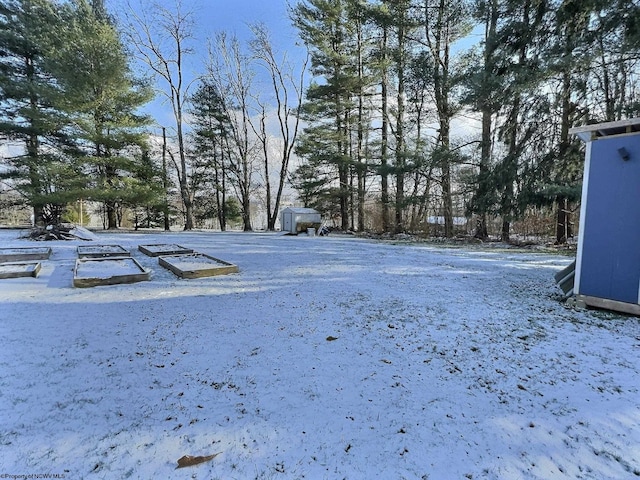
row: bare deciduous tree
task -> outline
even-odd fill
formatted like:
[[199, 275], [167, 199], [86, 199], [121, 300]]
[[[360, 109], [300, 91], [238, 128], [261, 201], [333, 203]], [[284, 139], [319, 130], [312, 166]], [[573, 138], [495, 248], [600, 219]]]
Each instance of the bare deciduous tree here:
[[255, 168], [253, 160], [255, 145], [255, 138], [251, 138], [250, 133], [252, 129], [251, 118], [251, 89], [254, 73], [250, 67], [250, 59], [242, 52], [239, 41], [235, 36], [229, 37], [224, 32], [217, 35], [214, 43], [209, 45], [209, 64], [207, 68], [207, 75], [212, 84], [216, 86], [222, 97], [222, 107], [229, 120], [229, 133], [226, 139], [228, 143], [228, 157], [230, 165], [229, 171], [233, 179], [232, 183], [235, 189], [241, 204], [244, 231], [252, 231], [250, 210], [252, 187], [252, 179]]
[[171, 105], [174, 118], [178, 156], [175, 163], [184, 211], [185, 220], [184, 229], [189, 230], [194, 228], [193, 205], [193, 193], [189, 183], [189, 168], [184, 140], [184, 105], [188, 95], [188, 85], [185, 80], [184, 67], [184, 58], [193, 52], [188, 46], [193, 37], [193, 12], [184, 9], [181, 0], [177, 0], [172, 11], [159, 3], [152, 2], [149, 8], [134, 9], [129, 4], [129, 16], [130, 22], [128, 33], [130, 39], [140, 58], [164, 84], [164, 89], [159, 90]]
[[254, 37], [250, 45], [254, 56], [266, 70], [271, 84], [278, 133], [274, 136], [279, 148], [276, 161], [279, 169], [277, 189], [273, 200], [270, 178], [270, 150], [268, 146], [270, 135], [267, 131], [265, 119], [266, 109], [263, 103], [259, 99], [257, 103], [261, 106], [260, 127], [256, 132], [262, 142], [263, 148], [266, 190], [267, 222], [268, 230], [274, 230], [283, 190], [286, 182], [289, 165], [294, 149], [296, 139], [298, 134], [303, 95], [304, 79], [308, 61], [308, 54], [297, 76], [295, 70], [284, 54], [279, 59], [275, 51], [266, 26], [262, 24], [255, 24], [250, 27]]

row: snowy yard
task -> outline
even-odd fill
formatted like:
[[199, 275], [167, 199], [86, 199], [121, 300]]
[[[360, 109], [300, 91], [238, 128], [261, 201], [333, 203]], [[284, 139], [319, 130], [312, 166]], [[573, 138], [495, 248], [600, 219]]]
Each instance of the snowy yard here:
[[[144, 268], [153, 269], [150, 281], [129, 285], [72, 288], [73, 268], [80, 241], [46, 243], [54, 250], [37, 277], [0, 280], [0, 475], [58, 474], [66, 478], [219, 479], [624, 479], [640, 477], [640, 320], [602, 312], [579, 312], [563, 308], [552, 276], [571, 258], [528, 252], [441, 248], [424, 245], [396, 245], [344, 237], [315, 238], [260, 234], [194, 232], [165, 234], [99, 234], [99, 242], [123, 245]], [[175, 243], [238, 265], [240, 273], [184, 281], [138, 250], [138, 245]], [[19, 231], [0, 231], [0, 248], [43, 245], [18, 239]], [[176, 469], [179, 457], [219, 455], [196, 466]]]

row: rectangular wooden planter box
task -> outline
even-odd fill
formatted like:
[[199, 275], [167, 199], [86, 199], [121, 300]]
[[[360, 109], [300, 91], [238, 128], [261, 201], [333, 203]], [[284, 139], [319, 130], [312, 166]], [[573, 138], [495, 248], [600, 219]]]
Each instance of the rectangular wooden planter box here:
[[129, 251], [118, 245], [92, 245], [88, 246], [77, 246], [78, 258], [98, 258], [121, 257], [128, 257], [131, 255]]
[[92, 287], [96, 286], [134, 283], [149, 280], [150, 276], [150, 271], [143, 268], [135, 259], [128, 257], [123, 257], [119, 258], [83, 259], [76, 260], [73, 282], [74, 287]]
[[160, 256], [184, 254], [190, 254], [195, 252], [191, 249], [190, 249], [174, 244], [153, 244], [151, 245], [139, 245], [138, 247], [139, 251], [149, 256], [153, 257]]
[[171, 256], [163, 256], [159, 257], [159, 264], [171, 271], [181, 278], [189, 279], [237, 273], [239, 270], [237, 266], [228, 262], [203, 254], [197, 253], [192, 254]]
[[27, 263], [8, 263], [0, 264], [0, 279], [16, 278], [23, 277], [37, 277], [41, 269], [41, 262], [29, 262]]
[[50, 247], [26, 247], [22, 248], [0, 248], [0, 263], [11, 262], [19, 262], [37, 260], [44, 260], [49, 259], [52, 251]]

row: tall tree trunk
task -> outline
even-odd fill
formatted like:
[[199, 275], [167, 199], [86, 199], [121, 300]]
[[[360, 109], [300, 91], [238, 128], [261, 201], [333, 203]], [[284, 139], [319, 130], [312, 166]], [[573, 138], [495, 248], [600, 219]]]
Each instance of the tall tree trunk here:
[[163, 186], [163, 215], [164, 231], [170, 231], [169, 203], [168, 200], [168, 175], [166, 158], [167, 150], [167, 146], [166, 131], [165, 127], [162, 127], [163, 144], [162, 151], [162, 164]]
[[[513, 95], [513, 102], [510, 107], [509, 115], [507, 120], [508, 124], [505, 128], [506, 134], [507, 151], [503, 167], [503, 189], [501, 203], [502, 227], [501, 240], [509, 243], [511, 223], [516, 213], [515, 194], [515, 184], [518, 174], [518, 165], [521, 147], [518, 136], [522, 127], [519, 118], [523, 104], [522, 94], [516, 91]], [[516, 74], [516, 82], [525, 82], [529, 79], [522, 77], [526, 74], [527, 54], [530, 43], [522, 40], [518, 52], [518, 60]], [[530, 25], [530, 16], [532, 5], [531, 0], [524, 0], [522, 25]]]
[[[217, 218], [221, 231], [225, 231], [225, 212], [224, 191], [223, 178], [221, 181], [221, 169], [223, 169], [224, 155], [224, 150], [220, 147], [220, 154], [216, 153], [214, 173], [215, 196], [216, 200], [216, 210]], [[224, 170], [222, 170], [222, 175], [224, 175]]]
[[[32, 201], [34, 225], [43, 225], [45, 222], [45, 210], [41, 199], [39, 198], [43, 189], [39, 171], [37, 167], [40, 147], [40, 139], [36, 133], [31, 133], [26, 136], [26, 153], [29, 160], [28, 167], [29, 182], [32, 190], [31, 196], [36, 198], [36, 201]], [[35, 84], [35, 79], [36, 75], [35, 71], [34, 60], [30, 57], [25, 57], [25, 71], [28, 84]], [[29, 97], [30, 112], [38, 112], [38, 99], [33, 88]], [[27, 122], [30, 126], [32, 131], [35, 131], [36, 118], [28, 118]]]
[[[479, 219], [475, 236], [481, 239], [488, 239], [487, 215], [491, 187], [489, 178], [491, 161], [492, 139], [492, 120], [493, 108], [491, 98], [484, 98], [480, 106], [482, 117], [481, 150], [478, 179], [478, 189], [476, 193], [478, 201], [478, 211]], [[497, 0], [491, 0], [485, 21], [485, 42], [483, 55], [484, 59], [483, 65], [484, 69], [483, 73], [485, 86], [484, 95], [491, 96], [488, 84], [493, 75], [494, 61], [493, 57], [496, 49], [496, 34], [498, 15]]]
[[[406, 11], [401, 11], [402, 17], [399, 21], [397, 36], [398, 48], [396, 67], [397, 71], [397, 95], [396, 99], [397, 105], [396, 130], [395, 134], [396, 146], [395, 163], [396, 173], [395, 225], [395, 232], [398, 233], [405, 231], [404, 218], [405, 190], [405, 140], [404, 136], [405, 108], [405, 86], [406, 38], [405, 23]], [[398, 7], [404, 9], [406, 5]]]
[[266, 129], [266, 112], [265, 107], [261, 105], [262, 108], [260, 120], [260, 136], [262, 148], [262, 152], [264, 161], [265, 189], [265, 199], [267, 214], [267, 230], [274, 230], [277, 213], [276, 211], [272, 212], [271, 208], [272, 202], [272, 197], [270, 175], [269, 159], [268, 136]]
[[386, 24], [383, 27], [383, 36], [381, 49], [382, 63], [381, 88], [381, 105], [382, 109], [381, 130], [381, 151], [380, 149], [381, 165], [380, 171], [381, 179], [382, 229], [387, 233], [390, 229], [389, 200], [388, 163], [388, 135], [389, 123], [388, 100], [388, 74], [387, 59], [388, 37], [388, 28]]
[[[568, 152], [570, 146], [569, 135], [570, 121], [571, 99], [571, 72], [565, 71], [562, 77], [562, 97], [561, 102], [562, 108], [561, 119], [560, 140], [558, 150], [558, 155], [560, 159], [564, 159]], [[570, 213], [569, 202], [566, 196], [561, 195], [556, 198], [557, 208], [556, 235], [556, 244], [565, 244], [572, 233], [570, 229]]]
[[[442, 203], [444, 222], [444, 235], [449, 238], [453, 236], [453, 207], [451, 181], [450, 128], [451, 111], [449, 101], [450, 87], [449, 69], [450, 45], [450, 28], [448, 14], [449, 0], [440, 0], [432, 47], [435, 67], [434, 74], [434, 89], [439, 125], [438, 143], [441, 151], [441, 175]], [[425, 15], [429, 16], [428, 1], [425, 6]], [[426, 21], [427, 35], [429, 35], [429, 25]]]
[[453, 204], [451, 178], [450, 140], [450, 132], [449, 117], [440, 122], [440, 127], [442, 138], [441, 144], [444, 152], [444, 158], [442, 168], [442, 173], [441, 180], [443, 201], [444, 233], [445, 237], [449, 238], [453, 237]]
[[348, 157], [348, 133], [347, 129], [348, 117], [348, 112], [343, 111], [343, 107], [342, 100], [339, 93], [334, 94], [334, 100], [336, 111], [336, 130], [338, 134], [338, 138], [336, 146], [340, 158], [337, 163], [338, 165], [339, 195], [341, 222], [341, 228], [345, 231], [349, 230], [349, 167], [346, 161]]
[[249, 169], [248, 158], [244, 158], [243, 163], [244, 163], [242, 175], [243, 180], [241, 188], [242, 192], [242, 211], [243, 227], [243, 231], [247, 232], [253, 230], [251, 222], [251, 213], [250, 190], [250, 186]]
[[484, 239], [488, 238], [487, 214], [488, 203], [488, 199], [490, 188], [489, 179], [491, 152], [492, 122], [492, 113], [489, 108], [483, 106], [482, 117], [481, 150], [481, 155], [479, 167], [477, 196], [479, 204], [479, 209], [478, 213], [479, 217], [475, 236], [480, 239]]
[[517, 93], [508, 118], [509, 125], [507, 129], [508, 150], [502, 166], [503, 184], [503, 188], [501, 200], [501, 213], [502, 219], [501, 240], [504, 242], [510, 242], [510, 236], [511, 222], [513, 218], [515, 199], [514, 183], [517, 177], [518, 161], [518, 145], [517, 138], [519, 126], [518, 115], [520, 110], [521, 100]]
[[180, 186], [181, 196], [185, 210], [185, 221], [184, 230], [187, 231], [194, 229], [193, 204], [192, 194], [188, 182], [188, 174], [185, 147], [184, 145], [182, 111], [182, 105], [180, 100], [178, 100], [177, 105], [176, 122], [178, 145], [180, 162]]
[[107, 218], [107, 229], [117, 229], [119, 225], [117, 213], [117, 206], [116, 202], [112, 200], [105, 201], [105, 206]]
[[363, 149], [364, 149], [365, 120], [364, 91], [364, 83], [365, 79], [363, 57], [362, 23], [361, 18], [360, 11], [358, 11], [357, 24], [357, 53], [358, 75], [358, 102], [357, 125], [357, 160], [356, 164], [357, 184], [357, 208], [358, 224], [357, 231], [365, 231], [365, 178], [366, 168]]

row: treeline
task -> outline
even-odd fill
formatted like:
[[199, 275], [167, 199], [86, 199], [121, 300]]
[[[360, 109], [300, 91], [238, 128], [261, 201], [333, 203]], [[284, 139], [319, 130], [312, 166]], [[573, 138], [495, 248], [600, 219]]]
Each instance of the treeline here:
[[[294, 189], [303, 205], [316, 208], [344, 229], [396, 232], [424, 230], [429, 217], [442, 221], [443, 235], [452, 236], [457, 217], [474, 218], [476, 236], [487, 237], [490, 223], [501, 221], [500, 236], [508, 241], [514, 223], [533, 207], [557, 214], [557, 241], [564, 242], [571, 234], [571, 215], [579, 200], [582, 170], [581, 145], [567, 133], [572, 126], [637, 116], [640, 109], [636, 87], [640, 46], [640, 1], [629, 0], [303, 0], [291, 8], [290, 17], [308, 51], [307, 58], [277, 51], [265, 26], [253, 23], [247, 43], [225, 33], [215, 33], [197, 55], [206, 59], [195, 82], [191, 75], [195, 53], [195, 14], [179, 2], [171, 6], [141, 1], [116, 20], [100, 0], [9, 0], [0, 4], [0, 136], [10, 148], [0, 180], [20, 194], [40, 223], [57, 223], [81, 199], [101, 204], [106, 228], [117, 228], [128, 211], [139, 225], [165, 227], [179, 221], [186, 229], [213, 224], [224, 231], [231, 223], [251, 231], [253, 211], [260, 209], [266, 227], [273, 230], [287, 189]], [[139, 112], [154, 97], [163, 99], [171, 115], [155, 121]]]
[[38, 223], [57, 223], [69, 207], [82, 198], [103, 203], [108, 227], [116, 227], [122, 207], [158, 201], [157, 172], [147, 153], [146, 140], [150, 119], [137, 113], [139, 107], [147, 103], [152, 96], [150, 87], [132, 75], [127, 54], [112, 20], [100, 2], [65, 2], [57, 4], [44, 0], [5, 1], [0, 6], [0, 134], [5, 142], [14, 147], [2, 176], [12, 180], [11, 184], [33, 208]]
[[[243, 44], [234, 36], [218, 33], [207, 41], [208, 51], [195, 52], [195, 14], [179, 2], [170, 7], [143, 2], [120, 15], [119, 20], [106, 11], [103, 0], [12, 0], [0, 4], [0, 134], [6, 153], [0, 171], [1, 191], [13, 191], [3, 203], [22, 202], [32, 206], [36, 223], [53, 224], [78, 216], [78, 207], [84, 200], [102, 206], [104, 228], [119, 228], [125, 215], [137, 226], [169, 228], [178, 221], [187, 230], [213, 224], [224, 231], [230, 223], [251, 231], [252, 211], [263, 204], [269, 230], [275, 228], [297, 133], [306, 65], [304, 61], [295, 69], [286, 56], [274, 50], [266, 26], [251, 25], [251, 40]], [[140, 113], [153, 98], [160, 99], [171, 114], [158, 113], [161, 121]], [[207, 57], [195, 81], [191, 72], [194, 54]]]
[[580, 196], [582, 161], [579, 142], [568, 134], [569, 127], [600, 121], [611, 121], [638, 115], [640, 108], [637, 88], [640, 6], [636, 0], [306, 0], [295, 7], [292, 17], [311, 53], [311, 70], [315, 78], [307, 91], [303, 113], [307, 125], [297, 148], [305, 162], [292, 176], [305, 201], [326, 211], [332, 209], [344, 228], [362, 229], [379, 217], [382, 231], [420, 230], [429, 214], [443, 219], [445, 236], [453, 235], [456, 215], [477, 218], [476, 236], [487, 237], [488, 219], [501, 218], [501, 239], [509, 240], [512, 223], [533, 206], [557, 211], [557, 241], [564, 242], [571, 233], [570, 215]]

